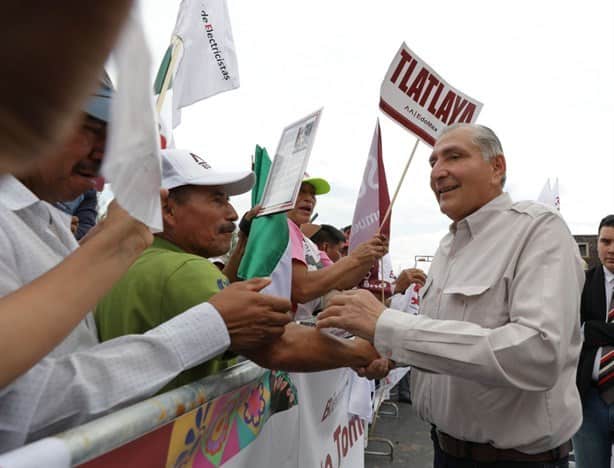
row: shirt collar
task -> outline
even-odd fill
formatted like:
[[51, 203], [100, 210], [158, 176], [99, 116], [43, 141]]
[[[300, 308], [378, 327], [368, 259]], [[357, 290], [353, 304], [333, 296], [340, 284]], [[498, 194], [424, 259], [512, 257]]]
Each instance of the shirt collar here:
[[166, 250], [183, 253], [187, 253], [185, 251], [170, 241], [167, 240], [158, 236], [154, 236], [153, 242], [151, 246], [152, 248], [156, 248]]
[[605, 280], [606, 282], [611, 284], [614, 283], [614, 273], [613, 273], [604, 266], [602, 265], [603, 270], [604, 272]]
[[491, 217], [502, 211], [511, 208], [512, 204], [512, 200], [508, 193], [504, 192], [465, 218], [457, 222], [450, 225], [450, 232], [455, 233], [457, 229], [467, 227], [473, 237], [484, 227]]
[[40, 202], [40, 199], [24, 185], [24, 184], [11, 174], [0, 175], [0, 202], [8, 209], [12, 211], [18, 211]]

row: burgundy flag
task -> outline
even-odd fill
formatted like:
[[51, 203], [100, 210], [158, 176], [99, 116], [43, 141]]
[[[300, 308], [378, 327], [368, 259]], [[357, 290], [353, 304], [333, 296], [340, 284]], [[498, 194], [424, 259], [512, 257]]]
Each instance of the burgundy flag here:
[[[349, 252], [353, 251], [357, 246], [373, 237], [379, 229], [380, 221], [384, 216], [390, 204], [390, 200], [383, 161], [380, 127], [378, 119], [364, 173], [363, 178], [354, 213], [349, 244]], [[384, 258], [384, 272], [380, 272], [380, 261], [375, 264], [359, 286], [380, 295], [383, 286], [385, 288], [385, 295], [390, 296], [392, 292], [392, 284], [395, 279], [392, 271], [390, 258], [388, 254]], [[391, 216], [389, 216], [380, 232], [390, 238], [390, 222]]]

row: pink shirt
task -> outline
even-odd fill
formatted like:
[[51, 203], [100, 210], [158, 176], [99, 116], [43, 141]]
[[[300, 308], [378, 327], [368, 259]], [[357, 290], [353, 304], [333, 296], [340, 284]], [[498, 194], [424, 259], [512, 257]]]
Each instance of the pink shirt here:
[[325, 267], [329, 266], [333, 264], [333, 262], [329, 257], [325, 251], [320, 250], [320, 261], [323, 267]]
[[305, 258], [303, 244], [303, 240], [304, 236], [299, 227], [292, 221], [289, 219], [287, 219], [289, 231], [291, 252], [291, 256], [292, 260], [296, 260], [306, 265], [307, 265]]

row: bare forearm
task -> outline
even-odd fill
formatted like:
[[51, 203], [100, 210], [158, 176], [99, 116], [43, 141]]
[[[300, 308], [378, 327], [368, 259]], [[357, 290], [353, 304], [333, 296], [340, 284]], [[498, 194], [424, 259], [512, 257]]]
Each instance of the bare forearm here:
[[351, 257], [345, 257], [334, 264], [325, 268], [315, 271], [308, 271], [304, 265], [295, 263], [293, 265], [292, 292], [292, 301], [296, 303], [304, 303], [321, 296], [333, 289], [342, 290], [351, 288], [357, 285], [360, 281], [367, 273], [372, 266], [367, 263], [361, 263]]
[[362, 367], [367, 365], [378, 356], [374, 348], [367, 342], [359, 338], [351, 340], [337, 338], [322, 332], [316, 329], [296, 324], [288, 324], [284, 334], [276, 341], [245, 355], [263, 367], [281, 370], [299, 372], [307, 372], [318, 371], [342, 367]]

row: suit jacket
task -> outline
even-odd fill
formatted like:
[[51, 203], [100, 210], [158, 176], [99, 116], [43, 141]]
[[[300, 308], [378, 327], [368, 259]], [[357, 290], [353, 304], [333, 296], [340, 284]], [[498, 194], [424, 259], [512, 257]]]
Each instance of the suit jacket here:
[[605, 277], [602, 264], [586, 272], [586, 279], [581, 298], [581, 322], [584, 327], [584, 341], [580, 356], [577, 375], [577, 385], [582, 399], [591, 386], [594, 361], [598, 348], [607, 345], [614, 345], [614, 323], [606, 323]]

